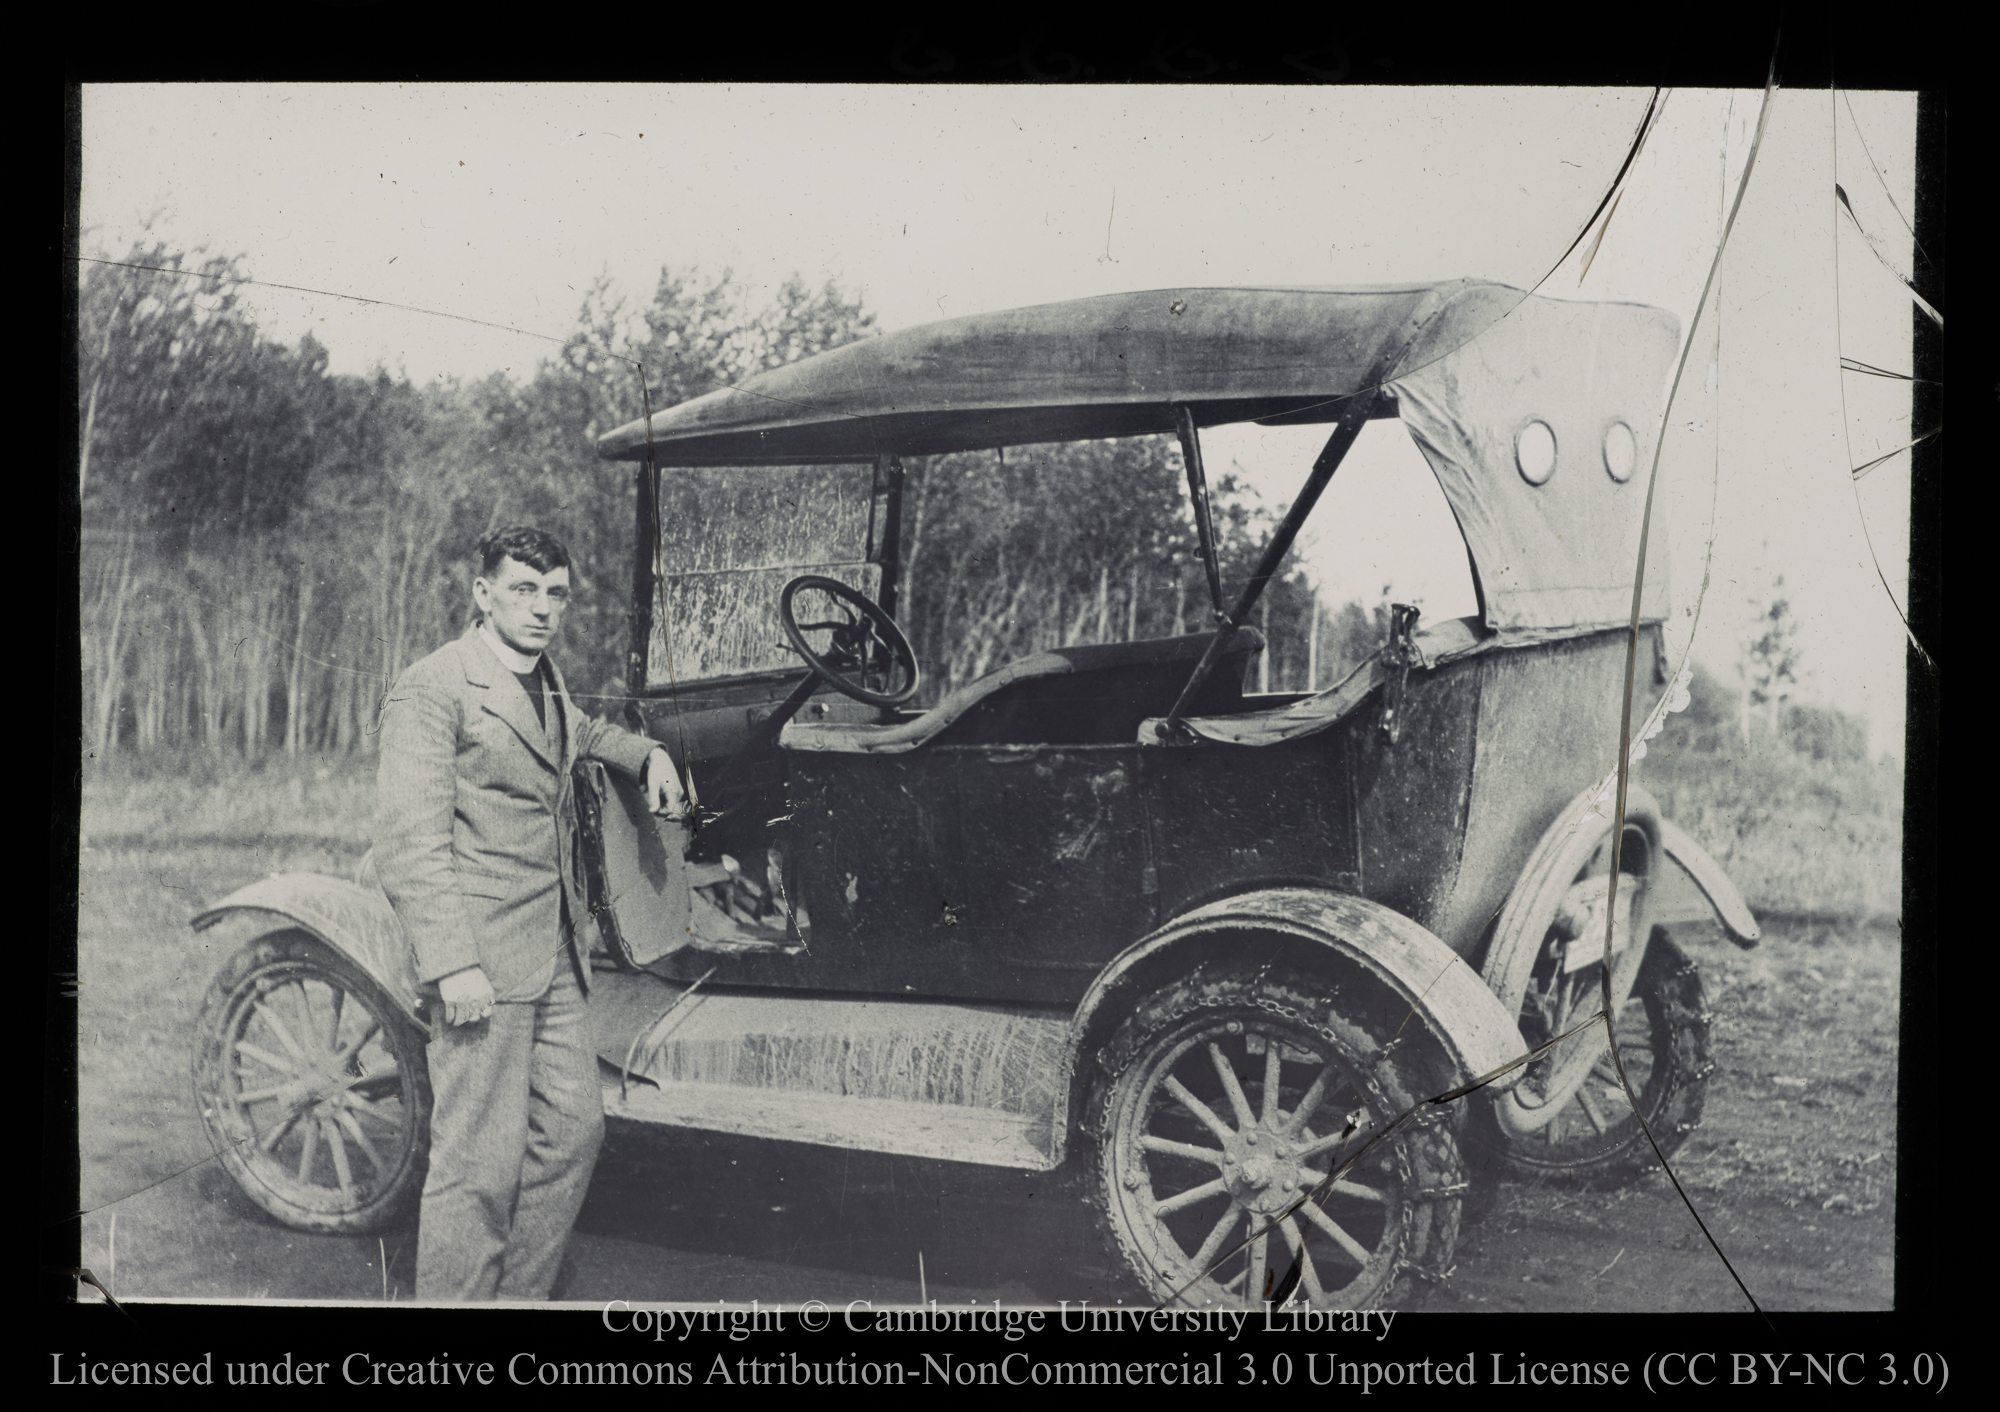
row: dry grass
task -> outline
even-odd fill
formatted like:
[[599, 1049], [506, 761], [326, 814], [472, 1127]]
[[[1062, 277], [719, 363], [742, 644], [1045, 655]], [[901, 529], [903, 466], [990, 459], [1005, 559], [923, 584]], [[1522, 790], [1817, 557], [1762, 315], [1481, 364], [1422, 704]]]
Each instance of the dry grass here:
[[314, 840], [336, 847], [364, 850], [370, 846], [375, 798], [375, 759], [372, 755], [276, 757], [252, 765], [224, 754], [191, 753], [142, 763], [118, 758], [101, 766], [87, 761], [82, 779], [81, 826], [85, 846], [133, 845], [167, 839], [232, 843], [261, 839]]

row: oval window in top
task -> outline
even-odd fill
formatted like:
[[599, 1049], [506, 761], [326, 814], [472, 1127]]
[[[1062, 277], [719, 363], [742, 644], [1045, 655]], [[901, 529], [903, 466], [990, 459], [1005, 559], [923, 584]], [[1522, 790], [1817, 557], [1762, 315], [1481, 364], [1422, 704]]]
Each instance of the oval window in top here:
[[1549, 479], [1555, 467], [1556, 457], [1556, 441], [1553, 431], [1545, 421], [1537, 419], [1529, 422], [1517, 433], [1516, 450], [1517, 465], [1522, 476], [1529, 484], [1539, 486]]
[[1630, 426], [1622, 420], [1616, 420], [1605, 430], [1603, 451], [1606, 470], [1614, 481], [1624, 483], [1630, 479], [1636, 463], [1636, 441]]

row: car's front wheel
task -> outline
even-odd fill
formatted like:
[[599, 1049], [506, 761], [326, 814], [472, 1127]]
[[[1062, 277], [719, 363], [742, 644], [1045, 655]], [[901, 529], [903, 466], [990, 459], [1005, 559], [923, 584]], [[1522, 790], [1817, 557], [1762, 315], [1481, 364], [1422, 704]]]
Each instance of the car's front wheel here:
[[1104, 1082], [1096, 1099], [1094, 1193], [1108, 1240], [1154, 1299], [1193, 1306], [1255, 1306], [1283, 1291], [1322, 1309], [1382, 1308], [1409, 1288], [1408, 1271], [1444, 1275], [1456, 1241], [1464, 1182], [1448, 1110], [1434, 1111], [1381, 1136], [1424, 1095], [1420, 1082], [1338, 1007], [1332, 984], [1289, 969], [1201, 970], [1148, 996], [1098, 1054]]
[[216, 1153], [244, 1193], [282, 1223], [306, 1231], [350, 1233], [378, 1230], [411, 1209], [424, 1181], [431, 1096], [421, 1033], [369, 976], [321, 942], [301, 932], [280, 932], [261, 937], [236, 953], [211, 985], [199, 1019], [194, 1065], [197, 1106]]

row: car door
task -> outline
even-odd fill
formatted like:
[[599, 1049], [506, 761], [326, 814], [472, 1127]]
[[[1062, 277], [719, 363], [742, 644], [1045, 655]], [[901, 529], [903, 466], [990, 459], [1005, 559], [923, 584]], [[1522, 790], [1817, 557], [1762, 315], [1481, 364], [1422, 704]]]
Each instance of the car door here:
[[[627, 719], [667, 745], [686, 771], [703, 807], [732, 810], [727, 879], [716, 860], [683, 867], [687, 830], [636, 814], [615, 780], [595, 780], [596, 828], [586, 829], [587, 862], [604, 889], [592, 904], [609, 908], [616, 952], [630, 961], [674, 976], [702, 961], [704, 932], [729, 938], [731, 965], [760, 959], [760, 941], [781, 952], [787, 939], [780, 903], [792, 857], [781, 763], [776, 749], [745, 751], [771, 713], [801, 680], [804, 668], [785, 643], [778, 616], [778, 596], [788, 580], [806, 573], [836, 578], [893, 609], [900, 466], [877, 464], [665, 469], [656, 472], [657, 502], [642, 505], [634, 609], [634, 663], [640, 684]], [[874, 711], [826, 689], [806, 704], [803, 714], [819, 720], [872, 720]], [[762, 894], [766, 928], [749, 916]], [[720, 900], [723, 916], [703, 899]]]

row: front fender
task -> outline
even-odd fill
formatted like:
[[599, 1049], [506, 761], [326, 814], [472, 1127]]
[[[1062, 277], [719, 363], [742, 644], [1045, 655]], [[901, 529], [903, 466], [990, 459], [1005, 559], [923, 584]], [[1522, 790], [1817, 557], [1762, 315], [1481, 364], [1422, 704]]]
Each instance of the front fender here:
[[192, 917], [190, 925], [200, 932], [231, 916], [241, 914], [265, 914], [305, 930], [363, 969], [410, 1019], [422, 1027], [428, 1022], [419, 1009], [416, 973], [394, 912], [383, 893], [316, 873], [275, 874], [243, 888]]
[[1686, 873], [1713, 908], [1724, 929], [1738, 945], [1747, 949], [1756, 946], [1761, 936], [1759, 925], [1738, 890], [1720, 866], [1707, 852], [1679, 827], [1662, 817], [1660, 824], [1662, 846], [1670, 858]]
[[[1126, 949], [1099, 974], [1082, 999], [1072, 1021], [1064, 1060], [1066, 1075], [1073, 1083], [1102, 1011], [1116, 1012], [1123, 993], [1145, 983], [1139, 976], [1172, 951], [1220, 934], [1249, 931], [1281, 935], [1309, 943], [1364, 969], [1403, 1000], [1439, 1040], [1460, 1069], [1460, 1082], [1490, 1073], [1520, 1059], [1527, 1049], [1516, 1023], [1478, 975], [1438, 937], [1414, 921], [1365, 898], [1306, 888], [1275, 888], [1226, 898], [1192, 911]], [[1513, 1086], [1523, 1070], [1515, 1069], [1491, 1082], [1495, 1090]]]

